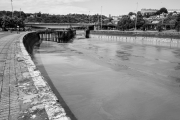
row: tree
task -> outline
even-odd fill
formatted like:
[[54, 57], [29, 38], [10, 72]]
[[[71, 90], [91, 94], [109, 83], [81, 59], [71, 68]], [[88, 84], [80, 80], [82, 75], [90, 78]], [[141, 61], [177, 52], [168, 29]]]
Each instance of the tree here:
[[180, 30], [180, 13], [177, 17], [175, 25], [176, 30], [179, 32]]
[[157, 29], [160, 33], [163, 29], [162, 28], [162, 24], [160, 22], [157, 26]]
[[135, 13], [131, 12], [130, 11], [128, 15], [130, 16], [135, 15], [137, 15]]
[[167, 9], [164, 7], [159, 10], [160, 14], [164, 13], [168, 13]]
[[156, 15], [160, 15], [161, 13], [159, 9], [155, 14]]
[[137, 17], [143, 17], [140, 11], [137, 12]]
[[138, 17], [137, 20], [137, 26], [136, 24], [137, 29], [143, 28], [143, 27], [145, 23], [145, 19], [144, 21], [143, 17]]
[[2, 22], [3, 20], [0, 16], [0, 28], [2, 28]]
[[39, 12], [38, 14], [37, 12], [37, 17], [41, 17], [41, 12]]
[[2, 26], [3, 31], [6, 31], [8, 27], [9, 28], [10, 28], [12, 24], [12, 22], [13, 22], [9, 16], [3, 16], [1, 24]]
[[118, 26], [119, 29], [123, 30], [123, 31], [128, 29], [133, 28], [132, 21], [128, 15], [124, 15], [124, 17], [123, 15], [120, 21], [119, 21], [117, 26]]

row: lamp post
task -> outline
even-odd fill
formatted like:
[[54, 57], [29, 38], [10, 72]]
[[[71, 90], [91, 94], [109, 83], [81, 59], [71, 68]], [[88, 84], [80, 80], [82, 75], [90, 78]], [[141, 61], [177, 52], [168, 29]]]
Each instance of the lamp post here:
[[90, 10], [89, 12], [89, 25], [90, 23]]
[[101, 7], [101, 31], [102, 29], [102, 5]]
[[21, 7], [20, 9], [20, 19], [21, 17]]
[[136, 29], [137, 23], [137, 14], [138, 4], [137, 2], [136, 14], [135, 25], [135, 30], [134, 28], [135, 32], [137, 28]]
[[13, 9], [12, 0], [11, 0], [11, 4], [12, 10], [12, 19], [13, 17]]

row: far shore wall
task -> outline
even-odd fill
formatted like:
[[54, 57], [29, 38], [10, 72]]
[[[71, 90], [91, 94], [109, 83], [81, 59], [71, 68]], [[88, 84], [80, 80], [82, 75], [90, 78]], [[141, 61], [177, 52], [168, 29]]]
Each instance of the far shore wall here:
[[129, 31], [113, 31], [101, 30], [99, 31], [91, 31], [90, 35], [91, 34], [108, 35], [123, 36], [129, 36], [134, 37], [132, 36], [137, 37], [137, 36], [144, 37], [150, 37], [165, 38], [180, 39], [180, 31], [179, 33], [177, 32], [137, 32], [131, 31], [133, 32]]

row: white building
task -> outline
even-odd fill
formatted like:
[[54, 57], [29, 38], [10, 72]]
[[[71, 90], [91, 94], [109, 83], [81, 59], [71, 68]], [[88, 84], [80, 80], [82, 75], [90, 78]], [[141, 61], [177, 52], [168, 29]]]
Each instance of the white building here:
[[168, 13], [176, 11], [178, 13], [180, 13], [180, 9], [167, 9], [168, 11]]
[[[146, 15], [147, 14], [152, 15], [158, 11], [158, 9], [147, 9], [143, 8], [142, 10], [141, 8], [141, 13], [142, 15]], [[180, 13], [180, 9], [167, 9], [168, 13], [176, 11], [178, 13]]]
[[142, 10], [141, 8], [141, 13], [142, 15], [146, 15], [147, 14], [152, 15], [158, 11], [158, 9], [147, 9], [143, 8]]

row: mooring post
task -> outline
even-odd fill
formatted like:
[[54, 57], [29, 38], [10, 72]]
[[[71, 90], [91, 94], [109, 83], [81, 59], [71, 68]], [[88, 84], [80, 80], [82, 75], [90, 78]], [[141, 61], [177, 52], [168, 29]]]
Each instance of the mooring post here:
[[48, 33], [46, 31], [46, 41], [48, 41]]
[[48, 37], [49, 34], [47, 32], [47, 42], [49, 39], [49, 35]]
[[52, 33], [50, 33], [50, 41], [52, 41]]
[[44, 33], [44, 39], [46, 42], [46, 33]]
[[55, 35], [56, 34], [52, 33], [52, 38], [55, 43]]
[[56, 42], [58, 42], [58, 32], [56, 32]]
[[42, 38], [44, 41], [44, 34], [42, 32]]
[[46, 31], [46, 41], [48, 41], [48, 35]]
[[59, 31], [59, 41], [61, 44], [62, 33], [63, 32]]
[[42, 34], [39, 34], [40, 40], [42, 40]]
[[59, 32], [57, 32], [58, 36], [58, 43], [60, 43], [60, 36]]
[[42, 32], [42, 38], [44, 41], [44, 34]]
[[57, 32], [55, 32], [55, 42], [57, 42]]
[[56, 33], [54, 31], [53, 35], [54, 33], [54, 42], [56, 42]]
[[47, 33], [47, 41], [49, 41], [49, 33]]

